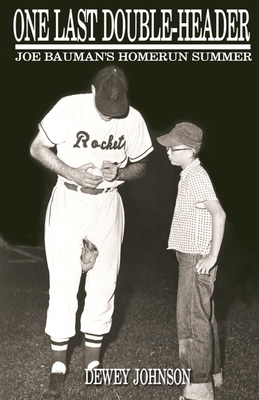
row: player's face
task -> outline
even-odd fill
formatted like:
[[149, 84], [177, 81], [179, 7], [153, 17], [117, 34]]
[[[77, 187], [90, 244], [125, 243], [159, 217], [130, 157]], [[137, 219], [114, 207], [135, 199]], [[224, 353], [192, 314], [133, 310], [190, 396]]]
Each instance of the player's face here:
[[192, 149], [188, 147], [181, 145], [180, 146], [168, 147], [167, 148], [166, 147], [169, 160], [173, 166], [174, 165], [179, 166], [183, 168], [183, 169], [189, 165], [193, 158], [194, 154]]

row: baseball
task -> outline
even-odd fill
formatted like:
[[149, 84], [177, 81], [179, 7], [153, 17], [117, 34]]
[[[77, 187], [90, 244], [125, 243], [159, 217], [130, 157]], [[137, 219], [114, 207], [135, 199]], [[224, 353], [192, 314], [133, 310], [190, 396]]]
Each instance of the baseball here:
[[94, 175], [98, 176], [102, 176], [102, 172], [101, 169], [100, 169], [96, 167], [91, 168], [93, 167], [90, 168], [86, 171]]

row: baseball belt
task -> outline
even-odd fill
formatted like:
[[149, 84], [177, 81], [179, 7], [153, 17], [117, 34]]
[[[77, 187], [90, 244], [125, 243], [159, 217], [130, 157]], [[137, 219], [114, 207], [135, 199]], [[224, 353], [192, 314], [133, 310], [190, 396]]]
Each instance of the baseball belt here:
[[112, 187], [101, 189], [96, 188], [80, 187], [75, 184], [67, 183], [69, 182], [64, 182], [64, 185], [69, 189], [75, 191], [79, 191], [79, 190], [83, 193], [88, 194], [95, 195], [112, 191], [116, 189], [115, 187]]

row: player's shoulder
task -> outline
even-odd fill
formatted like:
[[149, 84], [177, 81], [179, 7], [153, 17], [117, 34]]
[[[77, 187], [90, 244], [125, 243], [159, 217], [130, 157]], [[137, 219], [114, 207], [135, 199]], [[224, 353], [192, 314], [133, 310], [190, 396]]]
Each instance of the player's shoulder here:
[[75, 104], [79, 104], [83, 102], [91, 101], [90, 99], [92, 95], [89, 93], [82, 93], [78, 94], [75, 94], [67, 95], [59, 99], [58, 104], [70, 104], [68, 105]]
[[141, 113], [135, 108], [131, 106], [129, 106], [129, 111], [127, 117], [127, 118], [133, 122], [140, 123], [138, 122], [143, 121], [143, 117]]
[[91, 94], [85, 93], [81, 93], [83, 94], [73, 94], [65, 96], [59, 99], [53, 108], [57, 113], [62, 113], [62, 115], [67, 114], [67, 116], [73, 114], [78, 110], [84, 108], [88, 109], [88, 107], [91, 103], [92, 102], [91, 98]]
[[129, 108], [129, 115], [131, 115], [133, 117], [138, 118], [142, 117], [141, 113], [137, 109], [130, 105]]

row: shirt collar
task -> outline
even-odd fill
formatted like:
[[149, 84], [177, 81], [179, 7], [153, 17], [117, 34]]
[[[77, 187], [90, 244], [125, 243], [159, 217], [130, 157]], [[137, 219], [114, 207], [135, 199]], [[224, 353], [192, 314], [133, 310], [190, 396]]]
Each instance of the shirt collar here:
[[186, 168], [181, 171], [180, 176], [181, 178], [185, 178], [189, 172], [193, 171], [198, 167], [200, 166], [200, 162], [199, 158], [197, 158], [189, 164]]

